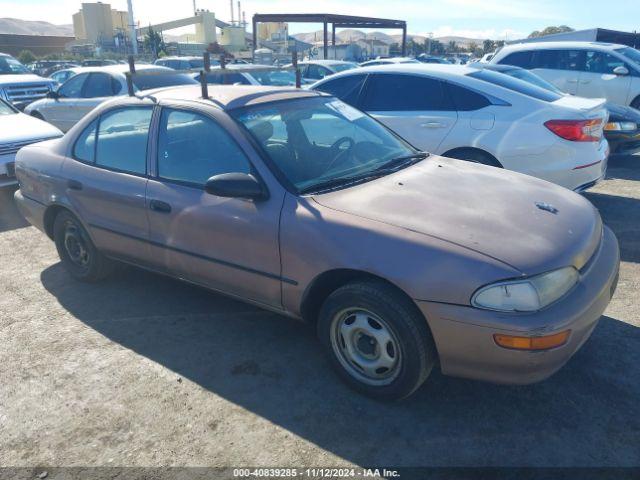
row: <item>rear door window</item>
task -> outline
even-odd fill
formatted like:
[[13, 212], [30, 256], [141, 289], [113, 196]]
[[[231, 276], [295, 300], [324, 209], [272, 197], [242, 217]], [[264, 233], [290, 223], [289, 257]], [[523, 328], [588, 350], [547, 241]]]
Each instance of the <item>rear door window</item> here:
[[522, 68], [531, 69], [531, 63], [532, 51], [518, 51], [520, 52], [515, 52], [508, 55], [497, 63], [501, 64], [517, 66]]
[[101, 116], [99, 121], [95, 164], [99, 166], [114, 170], [141, 175], [146, 174], [146, 162], [149, 127], [153, 109], [149, 107], [129, 107], [108, 112]]
[[327, 93], [334, 96], [351, 105], [357, 105], [359, 95], [366, 77], [366, 75], [362, 74], [360, 75], [351, 75], [335, 78], [324, 83], [318, 86], [317, 90]]
[[584, 64], [584, 52], [579, 50], [536, 50], [532, 52], [531, 64], [533, 68], [574, 71], [581, 70]]
[[373, 74], [368, 77], [367, 85], [362, 104], [362, 108], [367, 111], [379, 112], [386, 111], [454, 111], [455, 107], [445, 92], [443, 82], [423, 76], [395, 74]]
[[462, 86], [450, 83], [446, 83], [446, 87], [450, 96], [458, 111], [475, 111], [491, 105], [491, 102], [483, 95], [479, 93]]
[[68, 98], [80, 98], [83, 86], [88, 77], [88, 74], [84, 74], [80, 74], [73, 77], [63, 84], [58, 90], [58, 94], [63, 97]]

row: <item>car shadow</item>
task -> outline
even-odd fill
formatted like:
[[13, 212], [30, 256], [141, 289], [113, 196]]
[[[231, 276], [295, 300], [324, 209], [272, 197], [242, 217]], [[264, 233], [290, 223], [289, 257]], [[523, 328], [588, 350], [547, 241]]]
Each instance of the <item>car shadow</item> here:
[[638, 240], [640, 237], [640, 200], [636, 198], [618, 196], [609, 194], [593, 192], [587, 192], [583, 195], [593, 203], [600, 213], [603, 220], [614, 232], [620, 244], [621, 261], [640, 263], [640, 248]]
[[14, 193], [18, 186], [8, 186], [6, 187], [0, 187], [0, 233], [20, 228], [28, 227], [30, 225], [19, 212], [13, 198]]
[[338, 380], [320, 348], [312, 328], [294, 320], [254, 308], [190, 285], [128, 267], [98, 286], [74, 282], [58, 263], [41, 272], [42, 285], [74, 316], [104, 336], [241, 407], [342, 458], [361, 465], [410, 466], [544, 466], [553, 465], [606, 466], [637, 465], [639, 459], [640, 429], [640, 328], [604, 316], [590, 340], [559, 373], [539, 384], [519, 387], [497, 385], [445, 377], [435, 371], [417, 394], [402, 402], [389, 404], [376, 402], [351, 391]]

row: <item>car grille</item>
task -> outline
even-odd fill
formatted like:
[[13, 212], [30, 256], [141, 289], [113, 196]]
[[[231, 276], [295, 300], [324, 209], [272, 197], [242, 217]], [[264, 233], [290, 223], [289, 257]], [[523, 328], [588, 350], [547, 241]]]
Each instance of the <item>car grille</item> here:
[[12, 103], [28, 103], [39, 99], [45, 97], [50, 90], [49, 84], [45, 83], [40, 83], [38, 84], [30, 84], [8, 85], [3, 87], [5, 91], [7, 99]]
[[[37, 139], [31, 139], [23, 141], [3, 144], [0, 144], [0, 156], [8, 155], [17, 153], [19, 149], [27, 145], [50, 139], [50, 138], [41, 138]], [[56, 137], [51, 137], [52, 138]]]

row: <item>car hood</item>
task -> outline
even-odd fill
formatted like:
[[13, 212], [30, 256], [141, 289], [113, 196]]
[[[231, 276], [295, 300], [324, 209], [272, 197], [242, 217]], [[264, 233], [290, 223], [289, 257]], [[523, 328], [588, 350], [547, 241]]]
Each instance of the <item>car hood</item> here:
[[444, 240], [494, 258], [527, 275], [531, 275], [570, 265], [580, 269], [590, 258], [599, 244], [602, 233], [601, 219], [595, 208], [583, 197], [559, 186], [531, 177], [501, 169], [440, 157], [432, 156], [420, 163], [387, 176], [353, 187], [314, 196], [314, 200], [322, 206]]
[[46, 139], [63, 136], [62, 132], [54, 126], [46, 122], [22, 113], [15, 113], [17, 114], [0, 115], [0, 144]]
[[52, 84], [56, 82], [48, 78], [44, 78], [34, 74], [8, 74], [6, 75], [0, 75], [0, 85], [7, 84], [14, 84], [37, 83], [47, 83]]

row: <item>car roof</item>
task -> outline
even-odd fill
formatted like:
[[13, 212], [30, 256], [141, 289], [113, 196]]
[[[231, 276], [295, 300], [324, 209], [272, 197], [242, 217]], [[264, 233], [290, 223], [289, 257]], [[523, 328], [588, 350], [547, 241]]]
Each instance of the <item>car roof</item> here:
[[170, 60], [192, 60], [196, 59], [199, 60], [203, 60], [203, 57], [199, 56], [164, 56], [166, 57], [159, 58], [155, 61]]
[[528, 42], [505, 45], [501, 51], [522, 50], [556, 49], [571, 48], [579, 49], [598, 48], [606, 50], [613, 50], [626, 47], [626, 45], [601, 42], [575, 41], [542, 41], [538, 42]]
[[213, 104], [223, 110], [230, 110], [247, 106], [252, 106], [275, 101], [326, 96], [320, 92], [290, 87], [279, 87], [244, 85], [208, 85], [208, 98], [202, 98], [201, 85], [186, 85], [188, 86], [167, 87], [145, 91], [143, 96], [153, 98], [159, 101], [193, 101], [209, 105]]
[[[100, 72], [104, 72], [114, 74], [126, 74], [129, 70], [129, 64], [118, 64], [116, 65], [97, 66], [79, 67], [73, 67], [65, 70], [70, 70], [77, 74], [83, 73]], [[175, 70], [158, 65], [142, 64], [135, 64], [136, 71], [140, 71], [149, 70], [158, 71], [175, 72]]]
[[318, 60], [308, 60], [297, 62], [300, 64], [309, 64], [328, 65], [349, 64], [354, 64], [355, 62], [344, 61], [342, 60], [320, 59], [316, 59]]
[[371, 73], [398, 73], [413, 74], [436, 75], [440, 78], [453, 78], [463, 76], [478, 70], [473, 65], [439, 64], [411, 63], [405, 64], [400, 63], [396, 64], [391, 64], [367, 66], [362, 66], [361, 68], [344, 71], [327, 78], [336, 78], [339, 76], [353, 75]]

